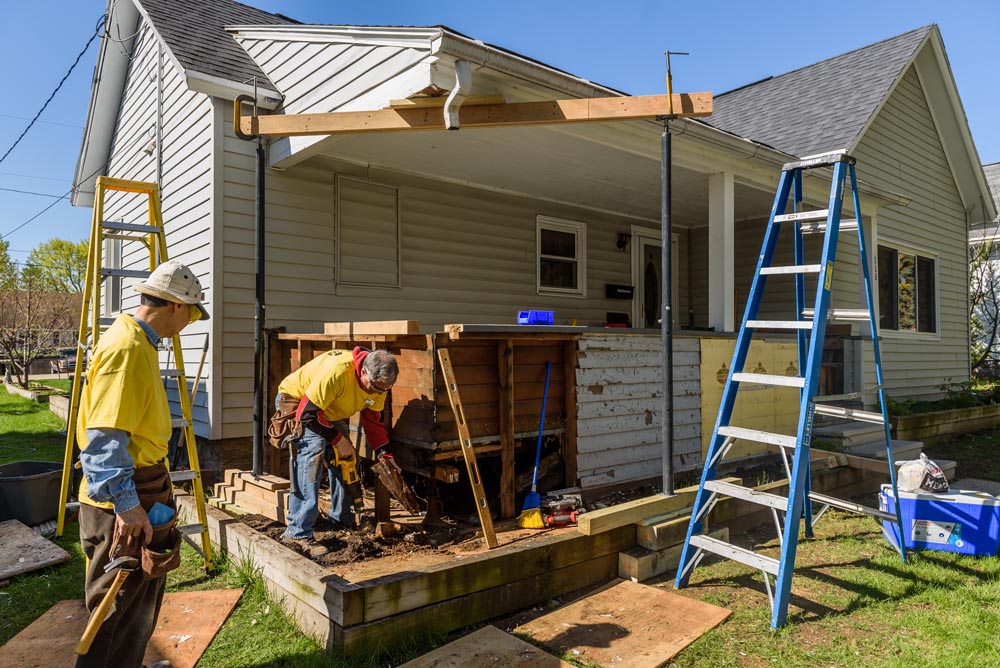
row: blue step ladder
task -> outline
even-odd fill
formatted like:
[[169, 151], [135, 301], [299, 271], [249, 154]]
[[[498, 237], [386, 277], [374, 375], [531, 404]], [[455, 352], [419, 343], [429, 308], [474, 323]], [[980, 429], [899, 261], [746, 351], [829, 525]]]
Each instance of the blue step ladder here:
[[[901, 539], [899, 503], [894, 514], [810, 491], [810, 443], [816, 414], [883, 425], [888, 462], [893, 461], [873, 292], [855, 172], [855, 159], [842, 150], [804, 158], [784, 164], [740, 329], [679, 564], [675, 587], [686, 587], [692, 572], [708, 552], [761, 570], [772, 609], [772, 629], [785, 625], [802, 517], [806, 536], [813, 537], [813, 524], [830, 507], [868, 515], [880, 520], [886, 536], [906, 562], [905, 548]], [[869, 323], [878, 385], [866, 391], [839, 395], [817, 396], [826, 327], [828, 320]], [[705, 535], [709, 514], [721, 497], [738, 498], [771, 509], [781, 547], [778, 559]], [[731, 417], [741, 385], [800, 388], [800, 405], [796, 435], [778, 434], [731, 425]], [[717, 480], [717, 468], [738, 440], [778, 446], [789, 482], [788, 498]], [[799, 375], [793, 376], [743, 372], [752, 337], [757, 329], [797, 331]], [[867, 309], [830, 308], [839, 232], [856, 229]], [[794, 279], [796, 316], [790, 320], [760, 320], [758, 316], [768, 276]], [[805, 170], [832, 167], [833, 174], [827, 210], [805, 211], [802, 200], [802, 177]], [[794, 266], [776, 266], [772, 263], [780, 230], [791, 227], [794, 234]], [[806, 264], [804, 234], [823, 234], [822, 255], [817, 264]], [[877, 392], [881, 413], [859, 410], [832, 403], [858, 400], [868, 393]], [[842, 203], [848, 178], [856, 219], [841, 220]], [[814, 307], [806, 308], [806, 274], [817, 275]], [[889, 474], [894, 495], [897, 499], [895, 469], [890, 463]], [[793, 213], [785, 213], [790, 193], [793, 197]], [[814, 519], [812, 503], [819, 505]]]

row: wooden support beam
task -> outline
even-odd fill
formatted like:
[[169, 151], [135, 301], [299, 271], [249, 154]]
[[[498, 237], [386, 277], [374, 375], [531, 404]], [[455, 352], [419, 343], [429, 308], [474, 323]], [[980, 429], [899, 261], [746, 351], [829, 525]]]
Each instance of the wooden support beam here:
[[324, 323], [324, 335], [359, 337], [368, 337], [374, 335], [412, 335], [420, 333], [419, 321], [413, 320], [399, 320], [395, 321], [363, 321], [329, 322]]
[[[630, 96], [462, 106], [458, 112], [461, 129], [625, 120], [649, 120], [664, 116], [668, 113], [668, 95]], [[365, 111], [255, 116], [240, 117], [240, 128], [247, 135], [286, 136], [330, 135], [419, 130], [445, 130], [444, 116], [439, 108], [410, 107]], [[673, 94], [673, 106], [676, 117], [685, 118], [709, 116], [712, 112], [712, 93]]]
[[577, 344], [575, 339], [564, 342], [564, 395], [565, 429], [562, 439], [562, 446], [564, 466], [564, 485], [569, 486], [574, 486], [578, 484], [577, 475], [577, 394], [576, 390]]
[[501, 478], [501, 518], [506, 519], [514, 517], [516, 508], [515, 497], [515, 469], [514, 456], [515, 450], [514, 427], [514, 349], [512, 339], [497, 341], [499, 380], [499, 409], [502, 469]]

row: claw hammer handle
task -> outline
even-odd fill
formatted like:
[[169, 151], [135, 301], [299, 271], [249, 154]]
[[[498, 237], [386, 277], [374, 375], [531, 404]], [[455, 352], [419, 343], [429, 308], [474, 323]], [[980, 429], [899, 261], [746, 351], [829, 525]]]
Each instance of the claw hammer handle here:
[[90, 618], [84, 633], [74, 649], [77, 655], [87, 655], [98, 631], [104, 622], [119, 590], [131, 572], [120, 568], [111, 586]]

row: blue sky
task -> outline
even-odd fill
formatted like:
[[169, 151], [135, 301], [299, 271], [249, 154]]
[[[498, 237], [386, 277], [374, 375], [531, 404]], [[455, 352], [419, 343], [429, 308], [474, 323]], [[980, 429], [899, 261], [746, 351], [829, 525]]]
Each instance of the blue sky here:
[[[881, 0], [789, 3], [718, 0], [712, 3], [641, 0], [553, 2], [544, 0], [474, 3], [454, 1], [372, 0], [354, 3], [313, 0], [251, 0], [246, 3], [305, 22], [374, 25], [444, 25], [470, 36], [514, 51], [631, 94], [653, 94], [665, 91], [663, 50], [689, 51], [691, 55], [673, 60], [675, 90], [721, 92], [827, 58], [933, 22], [939, 26], [982, 162], [1000, 162], [1000, 85], [995, 44], [1000, 30], [1000, 3], [996, 0]], [[24, 260], [32, 247], [55, 236], [80, 240], [88, 235], [91, 211], [54, 199], [70, 189], [81, 141], [97, 49], [95, 42], [31, 131], [0, 165], [0, 236], [10, 242], [13, 260]], [[5, 4], [5, 19], [0, 29], [0, 59], [8, 102], [0, 109], [0, 155], [6, 152], [58, 83], [85, 44], [106, 6], [102, 0], [38, 0]], [[17, 232], [9, 233], [55, 201], [53, 207]]]

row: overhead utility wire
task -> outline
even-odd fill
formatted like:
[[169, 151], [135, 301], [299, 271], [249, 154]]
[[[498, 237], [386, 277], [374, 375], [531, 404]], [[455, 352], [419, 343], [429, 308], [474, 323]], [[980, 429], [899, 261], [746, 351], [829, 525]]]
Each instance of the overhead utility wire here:
[[95, 28], [94, 34], [90, 37], [85, 46], [44, 104], [21, 134], [0, 158], [0, 164], [4, 161], [32, 127], [41, 115], [65, 82], [88, 49], [92, 42], [98, 37], [105, 22], [106, 15], [102, 15]]

